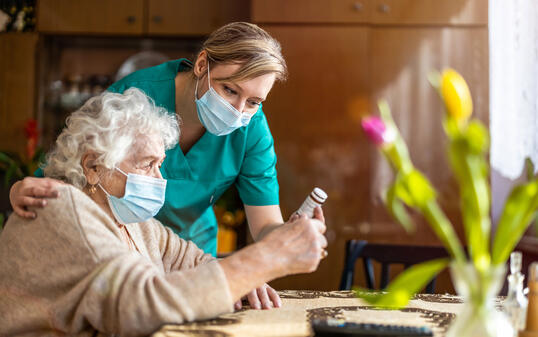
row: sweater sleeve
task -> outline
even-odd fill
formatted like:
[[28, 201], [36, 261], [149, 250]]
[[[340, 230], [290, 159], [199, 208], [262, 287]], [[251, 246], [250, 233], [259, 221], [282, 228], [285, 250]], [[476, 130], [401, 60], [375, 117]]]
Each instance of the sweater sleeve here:
[[[216, 260], [188, 269], [164, 273], [149, 260], [136, 252], [130, 251], [120, 240], [115, 227], [98, 206], [78, 190], [71, 187], [60, 193], [69, 192], [69, 205], [62, 205], [73, 210], [73, 223], [79, 229], [80, 237], [72, 239], [84, 248], [87, 256], [91, 256], [90, 271], [70, 287], [69, 297], [75, 307], [70, 319], [73, 323], [85, 321], [101, 332], [119, 334], [123, 336], [147, 335], [167, 322], [181, 323], [187, 321], [210, 318], [233, 310], [233, 302], [224, 272]], [[175, 261], [185, 260], [185, 255], [192, 255], [189, 260], [204, 260], [188, 245], [183, 250], [179, 249], [174, 253]], [[75, 256], [71, 259], [73, 264], [82, 263]], [[54, 213], [54, 206], [43, 209]], [[182, 263], [173, 263], [170, 265], [182, 267]]]
[[204, 251], [197, 247], [195, 243], [191, 241], [187, 241], [181, 238], [170, 229], [165, 227], [157, 220], [153, 219], [154, 224], [152, 226], [158, 234], [159, 247], [165, 271], [167, 272], [184, 269], [189, 269], [214, 260], [216, 259], [210, 254], [206, 254]]

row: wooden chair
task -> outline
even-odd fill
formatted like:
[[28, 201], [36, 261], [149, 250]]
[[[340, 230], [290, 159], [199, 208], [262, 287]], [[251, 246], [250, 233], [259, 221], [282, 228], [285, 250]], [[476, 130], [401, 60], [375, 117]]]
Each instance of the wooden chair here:
[[[340, 286], [340, 290], [350, 290], [353, 284], [356, 260], [362, 258], [365, 274], [367, 287], [370, 289], [375, 289], [375, 280], [372, 259], [381, 263], [381, 277], [380, 284], [378, 289], [385, 289], [389, 283], [390, 265], [395, 264], [403, 264], [405, 269], [412, 265], [436, 258], [449, 257], [448, 252], [442, 247], [400, 245], [368, 243], [367, 241], [357, 240], [349, 240], [346, 244], [345, 266], [342, 275]], [[426, 292], [432, 294], [435, 292], [435, 278], [426, 286]]]

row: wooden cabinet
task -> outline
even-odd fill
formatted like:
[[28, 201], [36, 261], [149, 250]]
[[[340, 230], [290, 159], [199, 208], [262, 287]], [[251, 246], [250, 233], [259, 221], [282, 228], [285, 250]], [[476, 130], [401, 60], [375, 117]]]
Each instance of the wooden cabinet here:
[[333, 1], [321, 0], [253, 0], [253, 5], [252, 20], [258, 23], [276, 22], [283, 23], [352, 23], [369, 22], [372, 0], [331, 0]]
[[0, 150], [19, 153], [24, 159], [26, 139], [24, 132], [24, 126], [26, 121], [31, 118], [35, 118], [35, 100], [36, 66], [38, 39], [37, 34], [27, 33], [6, 33], [0, 35]]
[[[295, 210], [314, 185], [324, 188], [330, 196], [324, 207], [328, 230], [329, 254], [314, 274], [288, 277], [271, 283], [278, 289], [320, 289], [331, 290], [337, 288], [343, 266], [345, 240], [352, 238], [360, 238], [376, 242], [431, 245], [439, 242], [427, 224], [419, 218], [417, 232], [410, 236], [388, 216], [381, 199], [382, 190], [392, 178], [392, 173], [379, 153], [364, 137], [360, 124], [361, 117], [368, 113], [377, 113], [377, 101], [382, 98], [388, 100], [417, 167], [423, 171], [438, 188], [443, 207], [462, 235], [458, 191], [446, 159], [445, 138], [442, 127], [443, 105], [426, 77], [431, 71], [453, 66], [468, 80], [474, 100], [475, 114], [488, 125], [488, 55], [487, 0], [373, 0], [361, 1], [365, 13], [362, 21], [349, 21], [348, 13], [331, 15], [331, 6], [351, 6], [353, 2], [335, 1], [330, 2], [310, 1], [311, 8], [303, 1], [275, 1], [253, 0], [252, 18], [279, 40], [290, 71], [289, 81], [275, 86], [264, 107], [275, 141], [281, 190], [281, 206], [285, 217]], [[446, 275], [439, 279], [438, 291], [450, 291], [450, 283]], [[295, 11], [280, 15], [285, 5]]]
[[101, 34], [124, 35], [206, 35], [226, 23], [236, 21], [248, 21], [250, 12], [250, 0], [199, 0], [195, 1], [181, 0], [100, 0], [39, 0], [38, 5], [38, 31], [46, 33], [73, 34]]
[[417, 25], [487, 25], [488, 19], [488, 0], [386, 0], [371, 0], [371, 22], [375, 24]]
[[247, 21], [249, 17], [250, 9], [248, 0], [199, 0], [195, 1], [185, 0], [148, 0], [148, 34], [162, 35], [172, 35], [176, 34], [189, 35], [207, 35], [217, 28], [227, 23], [235, 21]]
[[125, 34], [129, 35], [142, 33], [144, 25], [144, 0], [79, 0], [75, 1], [67, 0], [40, 0], [38, 3], [37, 13], [38, 17], [37, 26], [38, 31], [48, 33], [85, 34]]
[[252, 21], [259, 23], [361, 23], [407, 25], [487, 25], [488, 15], [487, 8], [488, 0], [379, 0], [335, 0], [331, 1], [321, 0], [252, 0]]

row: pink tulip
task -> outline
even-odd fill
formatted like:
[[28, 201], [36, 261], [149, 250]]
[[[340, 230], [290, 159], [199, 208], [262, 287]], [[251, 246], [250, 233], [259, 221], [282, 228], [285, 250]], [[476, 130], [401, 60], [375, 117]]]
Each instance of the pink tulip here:
[[366, 134], [369, 139], [377, 145], [382, 145], [388, 142], [394, 140], [389, 137], [389, 133], [383, 121], [379, 117], [373, 116], [368, 116], [363, 118], [361, 123], [362, 127]]

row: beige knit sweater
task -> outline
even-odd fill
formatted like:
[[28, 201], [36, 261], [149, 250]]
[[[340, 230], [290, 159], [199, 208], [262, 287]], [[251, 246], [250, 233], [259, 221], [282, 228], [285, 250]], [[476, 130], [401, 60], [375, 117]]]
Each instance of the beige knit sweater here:
[[130, 250], [115, 222], [81, 191], [71, 186], [64, 186], [59, 189], [60, 197], [51, 201], [45, 208], [37, 210], [38, 217], [34, 220], [26, 220], [12, 214], [0, 236], [0, 335], [46, 336], [113, 334], [124, 336], [146, 335], [157, 329], [165, 322], [181, 322], [210, 318], [233, 310], [233, 302], [223, 270], [211, 256], [205, 254], [191, 242], [186, 242], [154, 219], [143, 223], [126, 225], [138, 251]]

